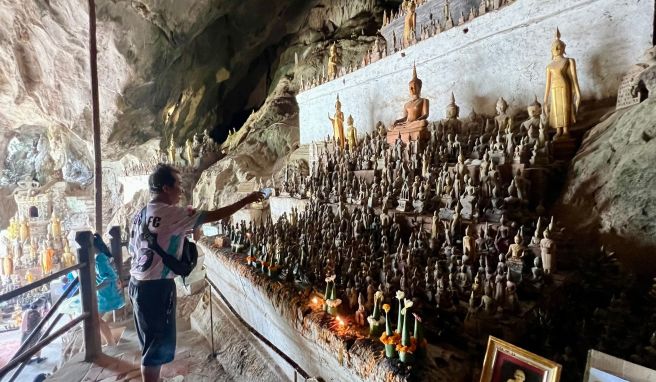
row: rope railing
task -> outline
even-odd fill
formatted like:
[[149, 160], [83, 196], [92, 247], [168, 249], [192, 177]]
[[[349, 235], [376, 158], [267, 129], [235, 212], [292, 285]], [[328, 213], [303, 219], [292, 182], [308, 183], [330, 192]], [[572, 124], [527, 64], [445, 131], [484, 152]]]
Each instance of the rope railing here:
[[[278, 355], [290, 365], [294, 371], [294, 381], [297, 381], [297, 374], [304, 378], [306, 380], [310, 378], [310, 375], [285, 353], [276, 346], [242, 318], [215, 284], [205, 275], [205, 279], [207, 283], [218, 295], [230, 311], [242, 324], [252, 334]], [[210, 331], [212, 335], [212, 348], [214, 353], [213, 328], [213, 319], [211, 319], [210, 327]], [[210, 305], [210, 314], [214, 308]], [[210, 303], [211, 305], [211, 295], [212, 291], [210, 289]]]

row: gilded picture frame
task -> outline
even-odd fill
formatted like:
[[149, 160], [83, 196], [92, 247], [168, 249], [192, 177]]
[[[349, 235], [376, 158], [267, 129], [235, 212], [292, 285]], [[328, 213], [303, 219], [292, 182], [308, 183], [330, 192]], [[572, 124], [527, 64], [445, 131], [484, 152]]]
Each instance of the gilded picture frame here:
[[489, 336], [480, 382], [559, 382], [561, 373], [561, 365], [553, 361], [547, 359], [492, 336]]

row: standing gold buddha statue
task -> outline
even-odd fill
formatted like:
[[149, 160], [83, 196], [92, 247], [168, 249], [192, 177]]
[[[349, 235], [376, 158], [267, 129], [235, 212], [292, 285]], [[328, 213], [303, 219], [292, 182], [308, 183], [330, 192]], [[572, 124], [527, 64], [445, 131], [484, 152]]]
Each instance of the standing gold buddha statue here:
[[330, 48], [327, 66], [327, 70], [328, 80], [332, 80], [337, 77], [338, 69], [338, 63], [339, 59], [338, 58], [336, 45], [334, 41]]
[[328, 118], [331, 122], [333, 130], [333, 137], [339, 147], [343, 149], [345, 141], [343, 122], [344, 124], [344, 114], [341, 110], [341, 103], [339, 99], [339, 95], [337, 95], [335, 106], [335, 113], [332, 119], [329, 114]]
[[580, 105], [581, 97], [577, 76], [575, 60], [564, 56], [566, 44], [560, 40], [560, 33], [557, 28], [555, 38], [551, 46], [552, 60], [547, 66], [546, 71], [546, 85], [543, 106], [548, 120], [549, 126], [556, 129], [556, 139], [569, 136], [569, 129], [575, 122], [575, 115]]
[[416, 4], [414, 0], [404, 0], [401, 6], [405, 14], [403, 38], [404, 46], [410, 45], [410, 42], [414, 36], [416, 32]]

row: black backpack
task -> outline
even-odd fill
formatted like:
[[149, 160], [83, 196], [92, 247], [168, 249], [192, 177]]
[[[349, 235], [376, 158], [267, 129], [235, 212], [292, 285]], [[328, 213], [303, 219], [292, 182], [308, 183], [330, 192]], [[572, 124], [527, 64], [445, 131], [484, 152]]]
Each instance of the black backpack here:
[[163, 264], [171, 270], [177, 275], [184, 277], [188, 276], [193, 270], [197, 264], [198, 254], [197, 248], [195, 244], [191, 242], [185, 237], [183, 243], [183, 249], [181, 258], [179, 260], [173, 255], [171, 255], [164, 251], [157, 242], [157, 234], [151, 232], [148, 227], [148, 223], [146, 219], [146, 207], [144, 207], [141, 212], [141, 239], [148, 242], [148, 248], [153, 251], [161, 257]]

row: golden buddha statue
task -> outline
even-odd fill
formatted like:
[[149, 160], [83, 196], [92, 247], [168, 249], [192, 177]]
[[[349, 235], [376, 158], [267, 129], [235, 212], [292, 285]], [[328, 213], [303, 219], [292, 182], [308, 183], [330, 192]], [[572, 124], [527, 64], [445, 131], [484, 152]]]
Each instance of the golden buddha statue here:
[[17, 237], [19, 232], [18, 225], [14, 217], [10, 217], [9, 225], [7, 229], [7, 236], [9, 240], [12, 240]]
[[555, 38], [551, 46], [552, 60], [547, 66], [546, 71], [546, 83], [544, 101], [543, 103], [545, 114], [548, 118], [549, 126], [556, 129], [556, 139], [562, 136], [565, 137], [569, 135], [569, 129], [575, 122], [575, 116], [580, 105], [581, 97], [577, 76], [575, 60], [564, 56], [565, 52], [566, 44], [560, 40], [560, 33], [557, 27]]
[[64, 243], [64, 250], [62, 256], [63, 267], [68, 267], [74, 265], [75, 263], [75, 258], [70, 249], [70, 247], [68, 242], [67, 239]]
[[429, 100], [425, 98], [421, 98], [421, 93], [422, 81], [417, 77], [416, 66], [413, 65], [413, 76], [409, 83], [409, 90], [411, 97], [409, 101], [404, 106], [404, 116], [393, 123], [393, 128], [422, 128], [428, 125], [427, 119], [429, 115]]
[[329, 54], [327, 66], [327, 70], [328, 80], [332, 80], [337, 77], [338, 69], [338, 62], [339, 58], [338, 58], [336, 45], [334, 41], [329, 50]]
[[170, 143], [168, 149], [168, 159], [171, 164], [174, 164], [176, 160], [176, 146], [174, 141], [173, 136], [171, 136]]
[[34, 277], [30, 270], [28, 269], [25, 275], [25, 279], [27, 282], [28, 285], [34, 281]]
[[405, 12], [405, 19], [404, 26], [403, 39], [405, 46], [409, 45], [416, 32], [416, 4], [414, 0], [404, 0], [401, 6], [403, 11]]
[[341, 109], [341, 103], [338, 94], [335, 105], [335, 111], [334, 118], [331, 118], [330, 115], [328, 117], [331, 122], [333, 130], [333, 137], [335, 141], [336, 141], [340, 148], [344, 148], [345, 139], [344, 134], [344, 129], [343, 125], [344, 121], [344, 115]]
[[354, 150], [357, 146], [357, 130], [354, 125], [354, 121], [351, 115], [349, 115], [347, 119], [347, 134], [346, 139], [348, 143], [350, 150]]
[[5, 277], [9, 277], [13, 275], [14, 271], [13, 256], [9, 253], [7, 253], [7, 255], [3, 257], [2, 266], [2, 270], [3, 274]]
[[42, 244], [41, 264], [43, 275], [47, 275], [52, 271], [54, 258], [54, 250], [48, 246], [45, 240]]
[[52, 236], [57, 237], [61, 236], [61, 222], [54, 211], [53, 212], [50, 221], [50, 232]]
[[30, 238], [30, 229], [28, 219], [24, 216], [20, 224], [19, 235], [21, 242], [24, 242]]

